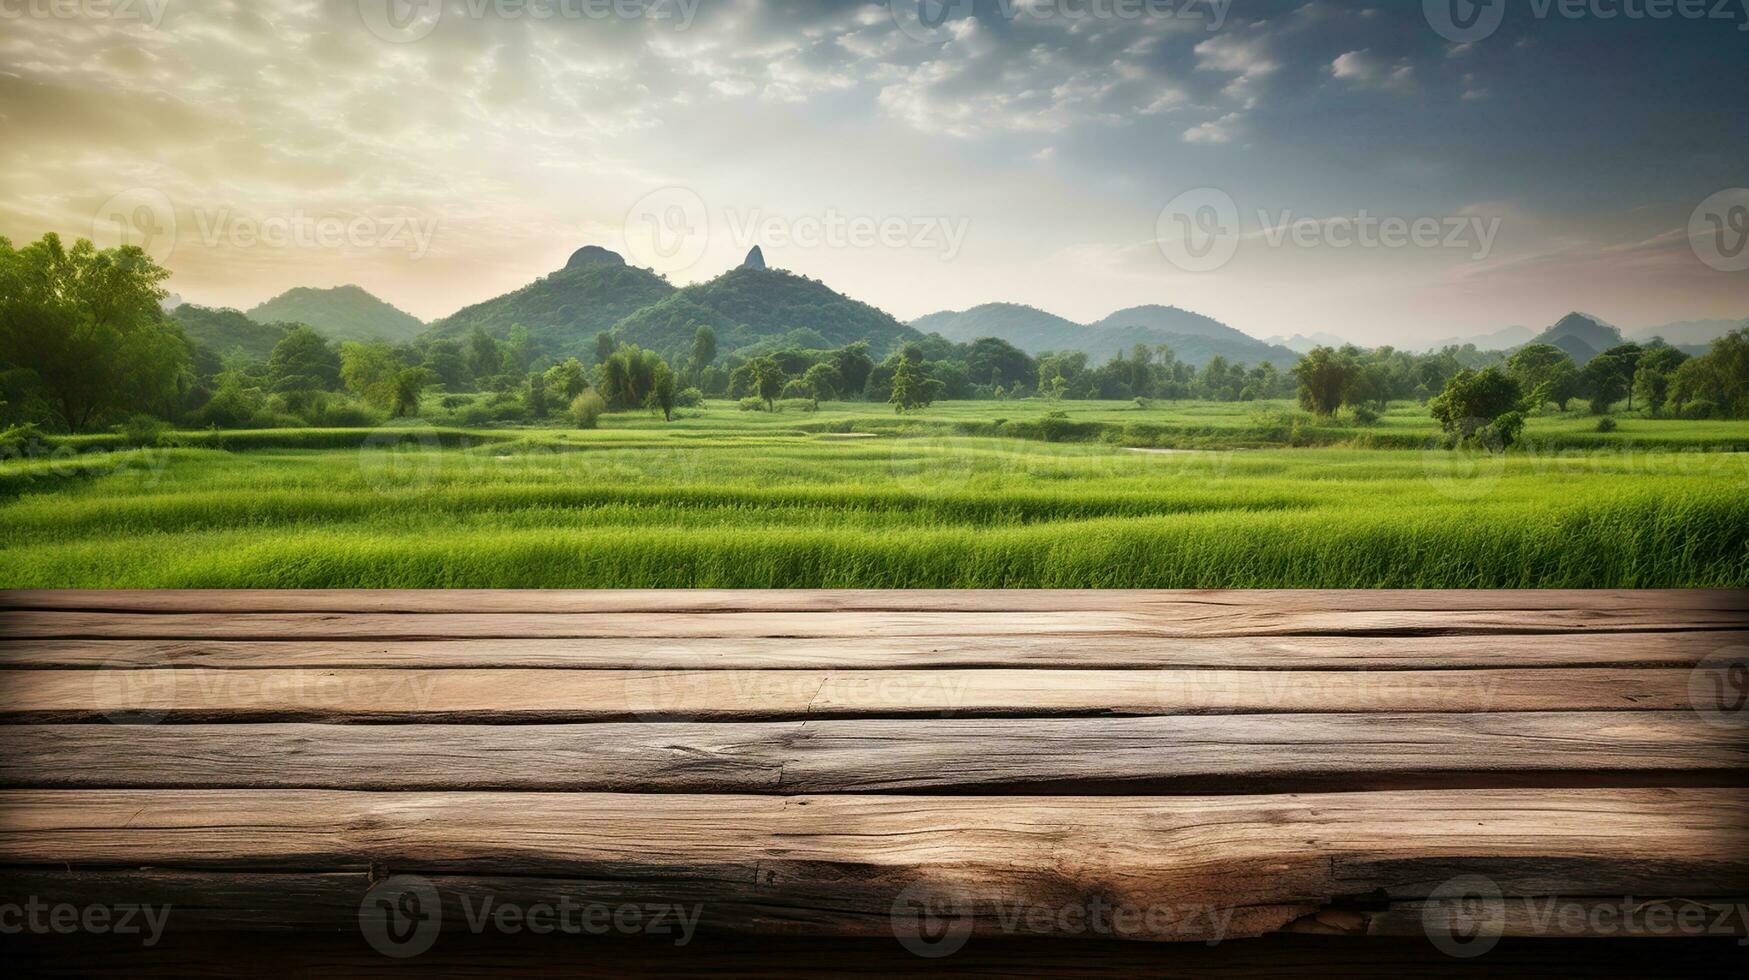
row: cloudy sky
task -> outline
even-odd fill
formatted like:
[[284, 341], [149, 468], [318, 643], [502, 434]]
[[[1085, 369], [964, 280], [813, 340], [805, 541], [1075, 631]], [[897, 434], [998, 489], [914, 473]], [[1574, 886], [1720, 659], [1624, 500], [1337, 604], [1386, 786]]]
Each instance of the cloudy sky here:
[[355, 283], [426, 319], [501, 293], [560, 266], [576, 246], [601, 243], [682, 283], [713, 277], [759, 243], [769, 260], [906, 317], [1000, 300], [1028, 303], [1080, 320], [1138, 303], [1174, 304], [1212, 315], [1259, 336], [1327, 331], [1367, 343], [1400, 343], [1549, 322], [1576, 308], [1629, 328], [1680, 319], [1749, 317], [1749, 252], [1730, 254], [1748, 228], [1749, 126], [1749, 0], [1730, 0], [1722, 18], [1597, 17], [1622, 7], [1607, 0], [1577, 18], [1529, 1], [1427, 14], [1421, 1], [983, 0], [958, 6], [783, 0], [0, 0], [0, 234], [20, 243], [45, 233], [143, 241], [175, 274], [170, 287], [189, 301], [246, 308], [291, 286]]

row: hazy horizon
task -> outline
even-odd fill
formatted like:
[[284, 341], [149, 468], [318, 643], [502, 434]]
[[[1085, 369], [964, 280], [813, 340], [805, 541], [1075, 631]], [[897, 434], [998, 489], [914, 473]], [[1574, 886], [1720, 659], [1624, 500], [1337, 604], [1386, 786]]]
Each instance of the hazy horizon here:
[[[1749, 132], [1743, 11], [1733, 20], [1540, 16], [1514, 5], [1487, 35], [1454, 42], [1415, 4], [1033, 0], [955, 8], [934, 28], [909, 4], [666, 0], [635, 8], [588, 0], [459, 0], [443, 5], [327, 0], [260, 10], [242, 3], [138, 0], [125, 15], [61, 17], [19, 3], [0, 42], [0, 152], [8, 174], [0, 234], [22, 243], [50, 231], [109, 244], [152, 231], [148, 247], [174, 274], [167, 287], [188, 302], [246, 309], [293, 287], [356, 284], [428, 322], [558, 270], [576, 247], [598, 243], [683, 285], [721, 274], [758, 243], [770, 265], [813, 277], [903, 319], [992, 302], [1022, 302], [1083, 323], [1128, 306], [1158, 303], [1197, 311], [1258, 337], [1328, 332], [1367, 345], [1408, 346], [1519, 325], [1537, 330], [1578, 309], [1625, 328], [1749, 316], [1749, 277], [1726, 235], [1747, 235]], [[1220, 231], [1212, 259], [1172, 236]], [[1719, 228], [1721, 254], [1702, 259], [1708, 220]], [[1340, 244], [1366, 232], [1399, 242]]]

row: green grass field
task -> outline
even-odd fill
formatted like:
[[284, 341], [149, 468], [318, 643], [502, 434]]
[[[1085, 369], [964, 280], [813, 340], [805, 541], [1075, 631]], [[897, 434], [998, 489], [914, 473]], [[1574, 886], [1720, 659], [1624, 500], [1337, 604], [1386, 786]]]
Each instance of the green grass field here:
[[1636, 587], [1749, 586], [1749, 435], [1749, 423], [1623, 419], [1609, 434], [1583, 416], [1532, 419], [1525, 450], [1494, 457], [1433, 448], [1434, 425], [1420, 406], [1399, 406], [1373, 426], [1313, 425], [1286, 405], [983, 402], [951, 403], [900, 418], [881, 405], [830, 404], [815, 412], [753, 413], [719, 402], [668, 423], [646, 415], [608, 416], [599, 430], [419, 428], [186, 433], [170, 448], [124, 448], [109, 436], [62, 440], [51, 457], [0, 462], [0, 587]]

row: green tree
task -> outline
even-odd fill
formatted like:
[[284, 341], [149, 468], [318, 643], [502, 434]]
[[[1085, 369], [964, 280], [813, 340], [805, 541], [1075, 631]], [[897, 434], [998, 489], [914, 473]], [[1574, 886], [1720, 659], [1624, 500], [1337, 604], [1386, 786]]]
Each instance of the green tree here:
[[267, 377], [270, 388], [277, 392], [303, 392], [332, 390], [340, 385], [340, 358], [323, 337], [312, 328], [301, 324], [290, 329], [271, 351], [267, 363]]
[[610, 408], [623, 410], [645, 406], [659, 371], [669, 369], [657, 353], [629, 344], [621, 346], [596, 368], [596, 386]]
[[1631, 392], [1639, 396], [1645, 409], [1654, 414], [1659, 413], [1667, 403], [1674, 378], [1681, 365], [1690, 358], [1681, 351], [1667, 345], [1647, 346], [1640, 358], [1636, 370]]
[[502, 355], [503, 371], [514, 374], [522, 374], [528, 371], [533, 355], [528, 330], [520, 323], [512, 323], [508, 330], [507, 338], [502, 347]]
[[754, 394], [765, 401], [769, 412], [774, 410], [774, 403], [788, 379], [788, 375], [772, 357], [758, 357], [748, 362], [746, 366], [750, 377]]
[[28, 370], [69, 431], [80, 432], [104, 417], [130, 410], [165, 410], [180, 393], [191, 357], [189, 345], [178, 330], [166, 323], [158, 303], [166, 295], [160, 284], [170, 275], [136, 246], [100, 250], [83, 238], [68, 250], [53, 233], [19, 250], [0, 237], [0, 366]]
[[586, 372], [581, 363], [574, 357], [548, 368], [542, 376], [548, 399], [557, 402], [561, 405], [568, 405], [589, 386]]
[[812, 397], [819, 400], [831, 400], [837, 396], [838, 388], [842, 381], [832, 363], [821, 362], [813, 365], [804, 372], [801, 381]]
[[1441, 394], [1429, 402], [1430, 414], [1459, 442], [1483, 441], [1491, 450], [1507, 448], [1515, 439], [1523, 423], [1519, 408], [1524, 396], [1519, 383], [1495, 366], [1481, 371], [1461, 369], [1446, 385]]
[[1610, 406], [1627, 395], [1631, 376], [1630, 361], [1623, 356], [1605, 353], [1597, 356], [1587, 363], [1580, 377], [1582, 390], [1591, 399], [1591, 409], [1594, 414], [1605, 414]]
[[391, 415], [398, 418], [418, 415], [422, 390], [433, 381], [433, 374], [425, 367], [414, 367], [401, 369], [393, 377], [392, 386]]
[[833, 351], [829, 357], [829, 361], [840, 379], [839, 389], [847, 398], [863, 391], [875, 364], [869, 354], [869, 347], [866, 342], [858, 341]]
[[1350, 355], [1320, 345], [1304, 355], [1291, 372], [1299, 381], [1298, 396], [1301, 406], [1321, 417], [1331, 417], [1349, 400], [1360, 376], [1359, 367]]
[[482, 328], [476, 326], [470, 338], [470, 347], [468, 357], [468, 365], [473, 378], [481, 380], [498, 375], [503, 370], [504, 358], [497, 341]]
[[1507, 361], [1508, 374], [1519, 384], [1522, 390], [1532, 393], [1535, 403], [1532, 408], [1537, 409], [1549, 402], [1557, 403], [1564, 412], [1566, 404], [1576, 393], [1578, 381], [1577, 369], [1571, 357], [1560, 348], [1549, 344], [1530, 344], [1514, 353]]
[[926, 364], [920, 356], [916, 358], [906, 356], [901, 358], [892, 378], [891, 393], [888, 400], [899, 413], [928, 407], [942, 391], [944, 383], [930, 375]]
[[1736, 418], [1749, 417], [1749, 328], [1734, 331], [1716, 340], [1706, 354], [1689, 360], [1678, 367], [1672, 380], [1670, 398], [1673, 405], [1680, 410], [1703, 405], [1712, 407], [1725, 416]]
[[717, 354], [717, 339], [714, 331], [709, 325], [700, 325], [695, 330], [692, 342], [689, 373], [695, 380], [704, 369], [708, 367], [715, 361]]
[[665, 421], [671, 421], [677, 393], [676, 378], [671, 368], [664, 362], [657, 360], [646, 404], [653, 410], [661, 411]]
[[594, 348], [596, 364], [605, 363], [613, 354], [617, 346], [614, 336], [611, 332], [603, 331], [596, 335]]
[[340, 351], [340, 373], [345, 385], [367, 403], [379, 408], [392, 411], [399, 397], [398, 376], [405, 368], [392, 348], [381, 340], [369, 343], [347, 342], [342, 344]]

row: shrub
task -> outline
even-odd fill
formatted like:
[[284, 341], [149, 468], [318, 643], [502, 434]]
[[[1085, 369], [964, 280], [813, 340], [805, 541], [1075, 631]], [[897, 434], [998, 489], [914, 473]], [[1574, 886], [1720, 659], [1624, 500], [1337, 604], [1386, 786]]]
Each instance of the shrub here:
[[675, 403], [678, 407], [693, 408], [702, 405], [704, 401], [704, 393], [697, 387], [688, 387], [678, 392], [675, 397]]
[[1356, 406], [1352, 413], [1354, 422], [1361, 426], [1372, 426], [1380, 419], [1380, 413], [1366, 406]]
[[766, 409], [766, 404], [763, 399], [756, 397], [747, 397], [739, 400], [738, 407], [741, 411], [762, 411]]
[[47, 451], [47, 440], [36, 424], [27, 422], [0, 430], [0, 459], [6, 459], [41, 455]]
[[116, 429], [127, 445], [139, 447], [154, 447], [162, 445], [169, 439], [172, 429], [169, 424], [153, 416], [144, 414], [134, 414]]
[[583, 392], [575, 397], [570, 404], [570, 412], [573, 420], [577, 427], [583, 429], [592, 429], [597, 427], [599, 418], [606, 410], [606, 403], [599, 393], [591, 389]]
[[818, 412], [818, 400], [811, 398], [791, 398], [778, 401], [778, 410], [793, 409], [806, 413]]
[[1704, 399], [1698, 399], [1686, 403], [1681, 409], [1680, 414], [1683, 419], [1692, 420], [1702, 420], [1714, 418], [1718, 415], [1718, 406], [1712, 401]]
[[1600, 433], [1607, 433], [1616, 431], [1618, 427], [1618, 423], [1614, 417], [1605, 415], [1596, 422], [1595, 430]]

